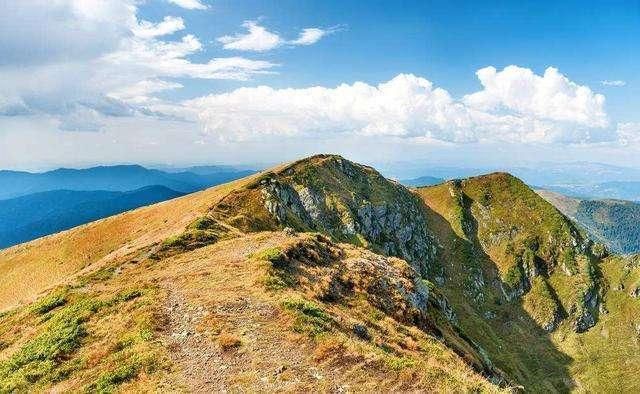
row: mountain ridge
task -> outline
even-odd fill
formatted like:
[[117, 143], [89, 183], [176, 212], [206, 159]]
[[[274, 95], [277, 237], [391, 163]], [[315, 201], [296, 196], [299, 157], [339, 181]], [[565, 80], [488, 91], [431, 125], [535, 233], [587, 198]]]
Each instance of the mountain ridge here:
[[[630, 261], [616, 256], [604, 260], [592, 250], [593, 245], [567, 218], [518, 179], [502, 172], [410, 190], [381, 176], [378, 172], [335, 155], [316, 155], [213, 188], [106, 219], [0, 252], [0, 273], [11, 282], [19, 297], [0, 290], [0, 306], [15, 311], [0, 319], [0, 341], [8, 342], [2, 357], [12, 357], [13, 364], [0, 364], [0, 374], [15, 387], [79, 388], [107, 384], [120, 389], [151, 388], [176, 379], [192, 389], [339, 389], [323, 379], [310, 376], [308, 371], [328, 376], [339, 385], [350, 380], [362, 387], [392, 390], [497, 391], [520, 385], [533, 392], [603, 389], [608, 382], [597, 379], [599, 370], [613, 375], [622, 389], [634, 389], [634, 363], [626, 364], [624, 370], [615, 370], [616, 360], [637, 360], [633, 352], [633, 327], [622, 323], [637, 309], [633, 284], [640, 272]], [[99, 363], [65, 369], [73, 379], [54, 380], [69, 364], [51, 363], [29, 383], [22, 380], [28, 368], [35, 368], [27, 342], [44, 340], [20, 328], [35, 323], [36, 333], [45, 328], [30, 311], [48, 309], [31, 303], [38, 293], [63, 284], [67, 285], [49, 313], [58, 320], [90, 300], [105, 300], [91, 307], [112, 319], [99, 321], [109, 327], [110, 336], [95, 330], [99, 318], [89, 309], [78, 324], [91, 332], [90, 337], [78, 339], [64, 354], [69, 361], [92, 356], [95, 347], [111, 349]], [[610, 353], [601, 332], [606, 329], [623, 345], [616, 353]], [[32, 276], [27, 287], [23, 279], [44, 264], [57, 268], [44, 277]], [[275, 349], [296, 349], [296, 364], [281, 359]], [[199, 354], [210, 354], [227, 372], [209, 368]], [[119, 365], [130, 367], [123, 380], [110, 380]], [[574, 343], [589, 340], [591, 354]], [[134, 333], [116, 325], [125, 320]], [[257, 361], [255, 369], [247, 369], [249, 358]], [[133, 338], [127, 346], [118, 345], [126, 336]], [[131, 311], [127, 317], [117, 311], [121, 307]], [[184, 323], [183, 313], [198, 324]], [[9, 325], [20, 331], [9, 337]], [[218, 377], [207, 384], [206, 375]], [[256, 373], [271, 376], [262, 381]]]

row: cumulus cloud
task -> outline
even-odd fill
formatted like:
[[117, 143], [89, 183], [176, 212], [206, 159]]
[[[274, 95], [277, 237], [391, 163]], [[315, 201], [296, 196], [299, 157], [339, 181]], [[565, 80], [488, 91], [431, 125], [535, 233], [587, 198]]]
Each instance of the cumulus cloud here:
[[[250, 140], [272, 135], [287, 136], [313, 135], [318, 136], [340, 133], [352, 133], [365, 136], [377, 135], [453, 142], [494, 141], [523, 142], [596, 142], [610, 140], [616, 136], [605, 127], [607, 122], [603, 106], [604, 98], [570, 81], [553, 69], [548, 69], [544, 76], [537, 76], [531, 70], [508, 66], [503, 72], [493, 72], [489, 68], [477, 72], [485, 89], [456, 101], [446, 90], [436, 87], [428, 80], [409, 74], [401, 74], [387, 82], [374, 86], [361, 82], [340, 85], [334, 88], [314, 87], [299, 89], [275, 89], [265, 86], [238, 89], [228, 93], [210, 95], [184, 102], [183, 106], [195, 114], [208, 132], [224, 140]], [[500, 77], [513, 70], [525, 76], [524, 81]], [[543, 100], [550, 100], [562, 108], [554, 108]]]
[[626, 85], [626, 82], [622, 80], [604, 80], [600, 82], [602, 85], [607, 86], [621, 87]]
[[137, 0], [64, 0], [54, 1], [35, 0], [5, 3], [0, 14], [0, 116], [20, 116], [28, 114], [41, 114], [51, 116], [61, 121], [61, 128], [67, 130], [85, 129], [96, 130], [102, 116], [130, 116], [138, 114], [158, 114], [146, 106], [159, 101], [152, 95], [163, 90], [180, 88], [179, 84], [167, 82], [166, 78], [186, 78], [246, 80], [255, 75], [267, 73], [277, 65], [267, 61], [253, 60], [237, 56], [210, 59], [203, 62], [191, 61], [190, 56], [203, 50], [199, 38], [189, 33], [175, 39], [168, 36], [186, 29], [182, 18], [167, 16], [158, 22], [140, 20], [137, 14]]
[[203, 10], [208, 8], [208, 5], [204, 4], [202, 1], [198, 0], [168, 0], [169, 2], [174, 4], [180, 7], [191, 10], [197, 9], [199, 10]]
[[218, 42], [222, 43], [225, 49], [245, 51], [256, 51], [261, 52], [271, 50], [284, 45], [290, 45], [295, 46], [300, 45], [305, 46], [314, 44], [327, 35], [337, 31], [337, 28], [324, 29], [318, 28], [306, 28], [301, 31], [297, 39], [288, 41], [282, 38], [279, 34], [269, 31], [264, 27], [259, 25], [257, 21], [246, 21], [241, 25], [248, 31], [245, 33], [241, 33], [233, 35], [227, 35], [217, 38]]
[[594, 93], [589, 87], [575, 84], [553, 67], [547, 68], [542, 76], [537, 75], [530, 69], [514, 66], [509, 66], [498, 72], [493, 66], [480, 69], [476, 73], [483, 87], [481, 91], [465, 96], [463, 100], [466, 105], [486, 111], [496, 111], [505, 110], [512, 111], [520, 116], [531, 117], [542, 120], [566, 122], [589, 127], [605, 127], [609, 124], [604, 108], [605, 96]]

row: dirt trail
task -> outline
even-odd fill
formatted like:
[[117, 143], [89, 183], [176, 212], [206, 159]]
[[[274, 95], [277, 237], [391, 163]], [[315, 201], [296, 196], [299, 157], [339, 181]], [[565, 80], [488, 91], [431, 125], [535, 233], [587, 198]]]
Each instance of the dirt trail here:
[[[296, 344], [284, 339], [289, 333], [278, 330], [279, 311], [273, 305], [240, 295], [235, 299], [226, 301], [213, 306], [191, 305], [173, 283], [166, 283], [165, 287], [168, 293], [164, 308], [168, 323], [163, 334], [163, 341], [182, 378], [184, 387], [190, 392], [198, 393], [227, 391], [238, 392], [248, 392], [298, 391], [304, 387], [315, 386], [322, 390], [342, 392], [348, 389], [347, 385], [336, 382], [335, 371], [318, 366], [310, 357], [313, 352], [303, 340]], [[224, 331], [236, 329], [234, 333], [242, 342], [238, 348], [223, 350], [208, 331], [206, 325], [212, 321], [221, 321]]]

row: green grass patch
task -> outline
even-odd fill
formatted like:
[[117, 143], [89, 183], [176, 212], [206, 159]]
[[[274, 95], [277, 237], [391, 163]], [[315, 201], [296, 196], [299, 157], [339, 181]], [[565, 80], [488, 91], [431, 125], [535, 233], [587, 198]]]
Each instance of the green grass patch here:
[[318, 305], [312, 302], [300, 299], [289, 299], [282, 302], [282, 304], [285, 309], [293, 313], [296, 317], [293, 328], [294, 331], [300, 333], [305, 333], [312, 337], [330, 331], [334, 320]]
[[0, 363], [0, 392], [7, 392], [24, 391], [36, 384], [52, 383], [65, 378], [70, 372], [69, 365], [63, 361], [78, 348], [87, 333], [84, 323], [101, 307], [102, 303], [89, 299], [83, 299], [65, 307], [56, 313], [49, 319], [44, 328], [43, 333], [28, 342], [12, 356]]
[[116, 390], [117, 386], [136, 378], [143, 367], [136, 361], [122, 365], [115, 369], [102, 374], [90, 391], [94, 391], [98, 393], [110, 393]]
[[191, 229], [200, 230], [204, 230], [211, 229], [217, 227], [217, 223], [212, 219], [210, 218], [205, 216], [197, 219], [189, 225], [190, 230]]
[[270, 247], [272, 248], [267, 248], [254, 254], [255, 255], [251, 256], [257, 260], [268, 261], [272, 263], [276, 263], [280, 262], [280, 260], [284, 258], [284, 254], [282, 252], [281, 248], [277, 247]]
[[416, 364], [415, 360], [405, 356], [386, 355], [384, 359], [385, 365], [390, 369], [396, 371], [401, 371], [401, 370], [415, 366]]
[[46, 314], [47, 313], [58, 307], [65, 305], [67, 301], [68, 288], [64, 288], [56, 291], [46, 296], [39, 300], [34, 304], [30, 308], [31, 312], [40, 315]]
[[173, 236], [167, 239], [163, 243], [163, 249], [172, 249], [184, 251], [192, 250], [201, 247], [214, 243], [219, 239], [218, 235], [212, 231], [204, 230], [190, 229], [179, 235]]

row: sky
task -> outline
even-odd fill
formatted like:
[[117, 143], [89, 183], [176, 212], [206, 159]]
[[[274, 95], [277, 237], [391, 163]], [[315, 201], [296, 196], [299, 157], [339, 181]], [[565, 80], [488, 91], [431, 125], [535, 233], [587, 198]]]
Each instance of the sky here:
[[414, 161], [440, 165], [477, 166], [533, 165], [537, 162], [590, 161], [640, 167], [640, 1], [462, 1], [146, 0], [0, 0], [0, 168], [33, 170], [121, 163], [171, 165], [276, 163], [319, 152], [336, 153], [371, 164]]

